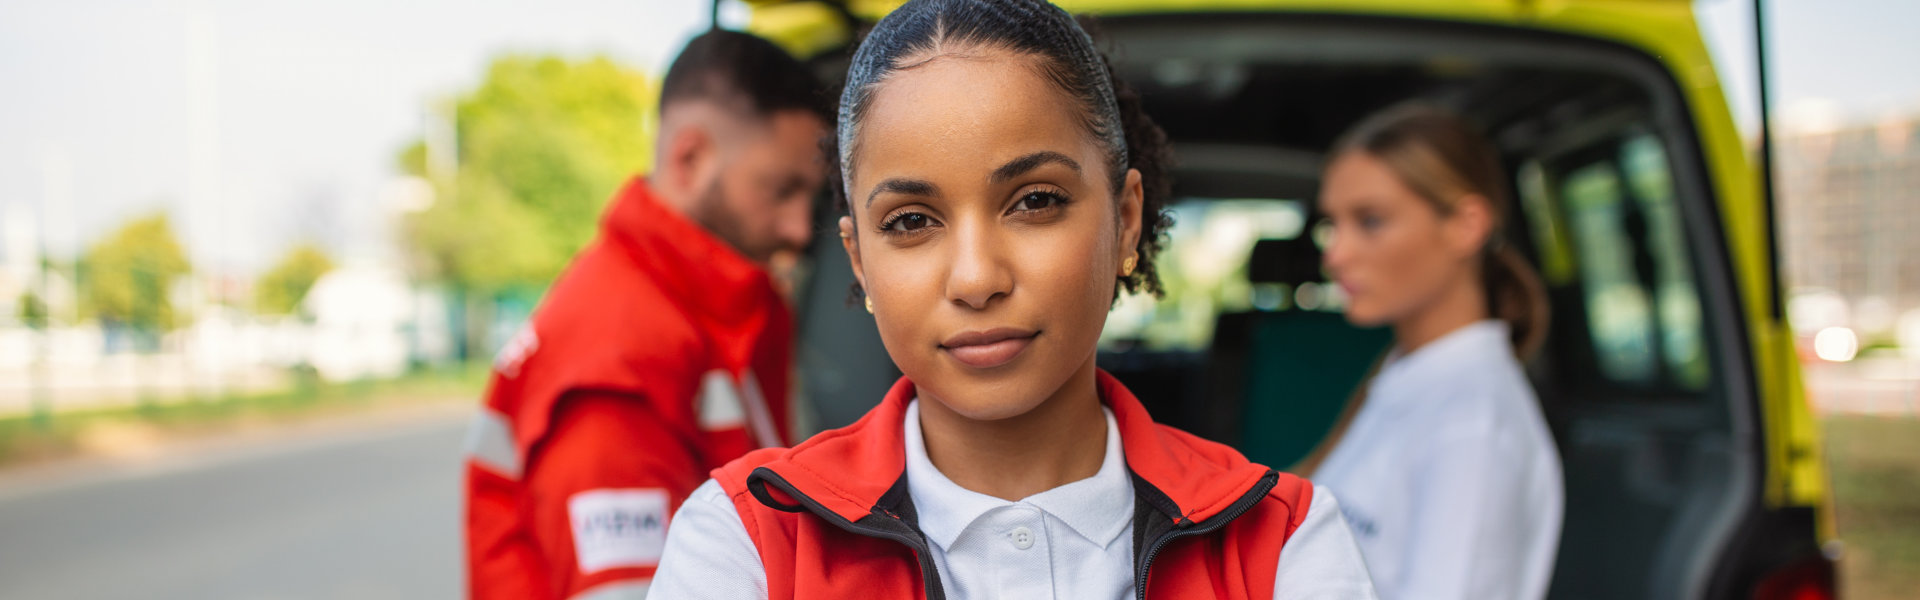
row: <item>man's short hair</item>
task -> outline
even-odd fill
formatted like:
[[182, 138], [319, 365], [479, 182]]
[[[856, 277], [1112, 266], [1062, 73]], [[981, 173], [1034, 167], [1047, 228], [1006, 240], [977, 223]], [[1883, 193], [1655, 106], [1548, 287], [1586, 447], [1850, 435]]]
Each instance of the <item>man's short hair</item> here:
[[830, 108], [820, 82], [809, 69], [782, 49], [767, 40], [745, 33], [715, 29], [693, 38], [669, 67], [662, 86], [660, 104], [662, 112], [675, 103], [696, 100], [744, 106], [755, 116], [764, 117], [784, 110], [806, 110], [831, 123]]

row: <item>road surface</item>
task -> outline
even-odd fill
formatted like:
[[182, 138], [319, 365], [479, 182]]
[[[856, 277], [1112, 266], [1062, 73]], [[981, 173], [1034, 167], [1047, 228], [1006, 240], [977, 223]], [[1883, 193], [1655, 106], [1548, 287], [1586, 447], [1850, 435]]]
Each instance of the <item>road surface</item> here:
[[118, 462], [64, 466], [54, 475], [0, 477], [0, 599], [218, 599], [455, 598], [461, 594], [459, 457], [464, 421], [447, 410], [429, 416], [292, 432], [170, 453], [132, 463]]

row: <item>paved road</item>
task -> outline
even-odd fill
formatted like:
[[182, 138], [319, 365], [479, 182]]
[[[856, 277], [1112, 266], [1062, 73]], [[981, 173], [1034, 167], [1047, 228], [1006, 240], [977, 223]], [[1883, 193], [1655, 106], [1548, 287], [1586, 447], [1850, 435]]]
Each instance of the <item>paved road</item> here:
[[218, 446], [132, 465], [97, 465], [63, 470], [88, 472], [78, 477], [64, 471], [56, 481], [0, 480], [0, 599], [212, 599], [455, 598], [461, 591], [459, 483], [458, 458], [464, 422], [443, 413], [429, 418], [304, 432], [281, 439]]

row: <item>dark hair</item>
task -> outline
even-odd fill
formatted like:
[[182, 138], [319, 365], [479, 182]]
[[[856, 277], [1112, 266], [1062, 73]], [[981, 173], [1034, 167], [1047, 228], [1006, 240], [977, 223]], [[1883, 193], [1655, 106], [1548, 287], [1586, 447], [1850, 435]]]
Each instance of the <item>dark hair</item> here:
[[1128, 169], [1138, 170], [1142, 175], [1143, 199], [1136, 271], [1119, 279], [1119, 290], [1162, 293], [1154, 257], [1164, 245], [1171, 218], [1164, 210], [1172, 189], [1167, 174], [1171, 164], [1166, 135], [1146, 114], [1139, 97], [1120, 79], [1078, 22], [1060, 8], [1039, 0], [911, 0], [885, 17], [870, 31], [853, 56], [839, 107], [838, 132], [827, 155], [838, 161], [838, 181], [832, 185], [837, 201], [851, 213], [844, 187], [852, 172], [849, 158], [854, 151], [857, 134], [875, 90], [910, 59], [946, 46], [1002, 49], [1033, 58], [1041, 73], [1079, 107], [1080, 124], [1106, 151], [1111, 187], [1116, 194], [1123, 188]]
[[1388, 109], [1362, 121], [1335, 143], [1333, 158], [1357, 150], [1380, 161], [1396, 174], [1402, 183], [1429, 202], [1441, 214], [1451, 214], [1463, 198], [1476, 194], [1488, 202], [1495, 224], [1484, 246], [1482, 276], [1491, 315], [1508, 322], [1514, 352], [1523, 358], [1531, 355], [1544, 340], [1548, 328], [1549, 310], [1544, 287], [1537, 273], [1522, 255], [1506, 241], [1504, 231], [1510, 204], [1504, 171], [1494, 147], [1461, 118], [1439, 108], [1418, 104], [1409, 104]]
[[744, 108], [756, 116], [766, 116], [784, 110], [807, 110], [830, 122], [831, 112], [823, 87], [813, 73], [789, 54], [769, 41], [746, 33], [715, 29], [693, 38], [671, 64], [662, 83], [659, 105], [662, 111], [673, 104], [689, 100], [744, 102]]

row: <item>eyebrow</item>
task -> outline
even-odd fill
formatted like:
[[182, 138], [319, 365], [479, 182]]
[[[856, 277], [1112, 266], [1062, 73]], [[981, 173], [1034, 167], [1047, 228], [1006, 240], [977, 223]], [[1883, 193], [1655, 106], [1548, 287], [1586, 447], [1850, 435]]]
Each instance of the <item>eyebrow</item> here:
[[870, 207], [876, 196], [883, 192], [929, 197], [937, 195], [937, 187], [929, 182], [921, 180], [894, 178], [881, 181], [869, 194], [865, 202], [865, 206]]
[[1064, 165], [1078, 174], [1083, 170], [1078, 163], [1062, 153], [1051, 151], [1039, 151], [1015, 159], [994, 170], [990, 177], [990, 181], [994, 183], [1003, 183], [1046, 164], [1053, 163]]
[[[1002, 183], [1050, 163], [1063, 165], [1078, 174], [1082, 172], [1082, 168], [1078, 163], [1062, 153], [1051, 151], [1039, 151], [1022, 156], [1006, 163], [994, 170], [989, 177], [992, 183]], [[864, 203], [868, 208], [880, 193], [894, 193], [918, 196], [936, 196], [938, 188], [929, 181], [911, 179], [894, 178], [881, 181], [869, 194]]]

